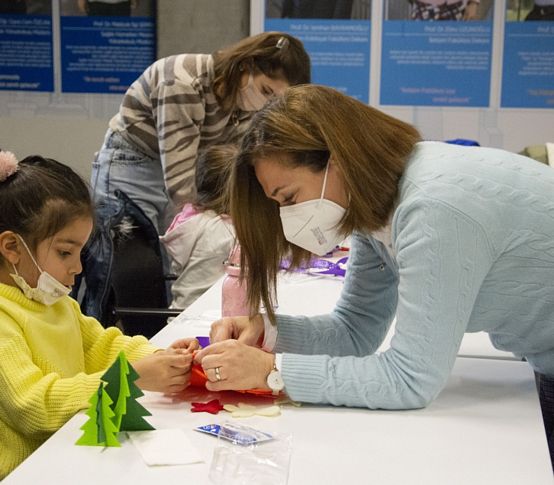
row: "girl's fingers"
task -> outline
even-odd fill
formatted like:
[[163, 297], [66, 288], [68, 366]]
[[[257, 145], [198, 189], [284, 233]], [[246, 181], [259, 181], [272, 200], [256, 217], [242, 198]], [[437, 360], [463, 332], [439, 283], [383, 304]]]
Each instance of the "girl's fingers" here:
[[190, 368], [192, 361], [192, 354], [177, 354], [168, 356], [170, 358], [168, 363], [171, 367], [178, 368]]

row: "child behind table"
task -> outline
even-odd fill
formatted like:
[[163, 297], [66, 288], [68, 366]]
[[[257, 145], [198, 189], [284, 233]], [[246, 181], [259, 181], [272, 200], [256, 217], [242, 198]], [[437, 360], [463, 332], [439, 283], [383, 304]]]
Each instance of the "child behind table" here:
[[124, 351], [140, 376], [136, 383], [141, 389], [174, 394], [185, 388], [189, 381], [192, 351], [197, 345], [196, 341], [184, 340], [175, 342], [169, 350], [159, 351], [142, 336], [126, 337], [115, 327], [104, 329], [98, 321], [82, 314], [78, 304], [67, 295], [81, 269], [80, 253], [92, 230], [93, 210], [87, 187], [76, 173], [62, 163], [38, 156], [28, 157], [18, 163], [13, 153], [0, 151], [0, 481], [76, 413], [88, 406], [88, 400], [100, 383], [100, 377], [113, 362], [120, 351]]
[[237, 147], [233, 145], [216, 145], [209, 148], [198, 157], [195, 178], [197, 194], [194, 203], [184, 205], [182, 210], [174, 219], [166, 233], [160, 239], [165, 246], [172, 259], [171, 272], [178, 276], [172, 287], [172, 308], [186, 308], [215, 283], [224, 273], [223, 262], [227, 259], [235, 240], [234, 231], [231, 220], [227, 215], [229, 211], [226, 193], [230, 169], [237, 152]]

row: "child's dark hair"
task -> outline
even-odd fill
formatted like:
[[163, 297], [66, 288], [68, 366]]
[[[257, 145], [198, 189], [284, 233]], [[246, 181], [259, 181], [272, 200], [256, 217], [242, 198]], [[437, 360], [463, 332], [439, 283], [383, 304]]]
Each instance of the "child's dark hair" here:
[[231, 144], [225, 144], [223, 145], [214, 145], [208, 148], [198, 156], [196, 167], [195, 179], [197, 194], [194, 205], [198, 210], [212, 210], [218, 214], [229, 214], [229, 208], [227, 190], [229, 177], [231, 168], [238, 152], [238, 147]]
[[0, 183], [0, 233], [7, 231], [12, 231], [20, 235], [34, 248], [42, 241], [54, 235], [74, 220], [80, 217], [93, 217], [94, 210], [87, 185], [71, 168], [54, 160], [35, 155], [27, 157], [19, 162], [17, 171]]

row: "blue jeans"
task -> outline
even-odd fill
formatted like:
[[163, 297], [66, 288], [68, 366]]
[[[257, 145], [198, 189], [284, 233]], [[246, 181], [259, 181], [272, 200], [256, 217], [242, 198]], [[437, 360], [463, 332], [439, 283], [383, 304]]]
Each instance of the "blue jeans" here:
[[132, 145], [124, 140], [118, 133], [108, 130], [102, 147], [96, 156], [92, 168], [91, 184], [94, 203], [98, 206], [112, 206], [117, 204], [114, 194], [118, 189], [125, 193], [133, 202], [139, 206], [152, 222], [159, 234], [163, 234], [174, 216], [174, 206], [170, 201], [165, 188], [161, 161], [150, 157], [140, 152]]
[[[104, 142], [93, 163], [91, 183], [96, 211], [96, 219], [95, 230], [82, 253], [83, 277], [86, 283], [86, 287], [81, 303], [82, 312], [95, 318], [108, 325], [112, 270], [114, 259], [113, 234], [127, 215], [134, 223], [145, 229], [149, 235], [151, 243], [161, 255], [166, 273], [169, 265], [165, 252], [159, 243], [158, 235], [164, 233], [173, 216], [173, 205], [169, 200], [165, 188], [160, 160], [151, 158], [140, 152], [116, 133], [108, 129]], [[73, 292], [74, 296], [80, 295], [78, 284]]]

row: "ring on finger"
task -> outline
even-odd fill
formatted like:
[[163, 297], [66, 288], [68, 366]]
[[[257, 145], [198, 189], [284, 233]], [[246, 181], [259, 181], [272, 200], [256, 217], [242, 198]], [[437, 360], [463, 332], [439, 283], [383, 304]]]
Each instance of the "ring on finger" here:
[[216, 367], [214, 368], [215, 376], [217, 381], [221, 381], [222, 380], [220, 371], [220, 367]]

